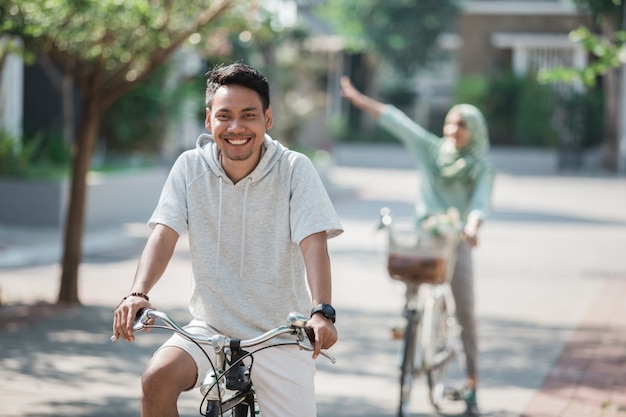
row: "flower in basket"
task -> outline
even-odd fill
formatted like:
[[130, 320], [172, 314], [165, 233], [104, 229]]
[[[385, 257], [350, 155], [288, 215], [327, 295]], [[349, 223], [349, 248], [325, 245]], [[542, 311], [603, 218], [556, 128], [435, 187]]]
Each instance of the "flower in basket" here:
[[461, 230], [461, 224], [459, 211], [455, 208], [451, 207], [444, 213], [433, 214], [422, 221], [420, 225], [423, 229], [436, 236], [446, 236], [453, 237], [458, 236]]

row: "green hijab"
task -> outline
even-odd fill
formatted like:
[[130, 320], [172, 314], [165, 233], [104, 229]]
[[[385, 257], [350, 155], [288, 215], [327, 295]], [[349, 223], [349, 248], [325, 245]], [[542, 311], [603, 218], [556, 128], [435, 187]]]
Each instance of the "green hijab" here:
[[457, 149], [453, 140], [444, 137], [437, 158], [437, 165], [440, 169], [441, 177], [445, 180], [455, 180], [461, 177], [468, 177], [473, 179], [478, 165], [482, 163], [485, 159], [490, 146], [487, 127], [484, 117], [478, 108], [469, 104], [459, 104], [452, 107], [446, 116], [446, 120], [451, 113], [459, 113], [466, 124], [469, 137], [466, 145], [460, 149]]

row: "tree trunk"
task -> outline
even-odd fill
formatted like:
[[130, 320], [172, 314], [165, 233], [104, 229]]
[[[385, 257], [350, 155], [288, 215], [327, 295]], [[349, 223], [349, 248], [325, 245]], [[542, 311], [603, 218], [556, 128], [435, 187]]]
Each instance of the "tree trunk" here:
[[77, 137], [72, 150], [72, 175], [68, 209], [65, 224], [64, 247], [60, 287], [58, 299], [58, 303], [80, 304], [78, 286], [78, 271], [82, 256], [82, 242], [85, 219], [87, 188], [86, 178], [90, 168], [91, 160], [99, 129], [102, 112], [101, 103], [97, 95], [86, 94], [83, 98]]
[[72, 75], [64, 71], [61, 84], [62, 106], [63, 120], [62, 124], [63, 140], [65, 144], [74, 144], [74, 109], [73, 80], [71, 76]]
[[[617, 172], [619, 161], [619, 126], [618, 122], [619, 106], [619, 95], [620, 89], [618, 68], [608, 70], [604, 78], [604, 85], [603, 85], [605, 100], [605, 140], [603, 154], [603, 165], [606, 170], [612, 172]], [[612, 18], [608, 17], [603, 20], [603, 28], [604, 36], [611, 41], [615, 40], [616, 23]]]
[[619, 133], [618, 114], [619, 90], [620, 92], [617, 70], [610, 70], [605, 77], [605, 85], [604, 89], [605, 99], [605, 110], [606, 136], [604, 149], [603, 162], [604, 168], [608, 171], [613, 172], [617, 172], [618, 168], [619, 154]]

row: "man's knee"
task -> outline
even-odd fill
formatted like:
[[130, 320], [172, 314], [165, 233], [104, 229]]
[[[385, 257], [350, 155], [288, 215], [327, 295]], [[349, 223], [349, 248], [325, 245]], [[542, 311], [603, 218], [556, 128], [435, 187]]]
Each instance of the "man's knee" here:
[[158, 351], [148, 363], [142, 375], [141, 382], [144, 396], [158, 395], [177, 396], [184, 391], [193, 388], [197, 379], [197, 372], [195, 363], [189, 354], [180, 349], [172, 347], [167, 347]]

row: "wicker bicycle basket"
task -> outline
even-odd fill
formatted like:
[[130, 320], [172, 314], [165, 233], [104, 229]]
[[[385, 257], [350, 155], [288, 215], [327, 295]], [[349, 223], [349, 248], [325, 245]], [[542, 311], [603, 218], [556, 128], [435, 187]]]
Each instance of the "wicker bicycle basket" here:
[[451, 280], [455, 262], [458, 237], [451, 235], [437, 235], [423, 229], [409, 226], [400, 227], [393, 224], [389, 229], [389, 234], [387, 264], [389, 274], [392, 279], [406, 282], [440, 284]]

